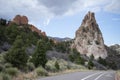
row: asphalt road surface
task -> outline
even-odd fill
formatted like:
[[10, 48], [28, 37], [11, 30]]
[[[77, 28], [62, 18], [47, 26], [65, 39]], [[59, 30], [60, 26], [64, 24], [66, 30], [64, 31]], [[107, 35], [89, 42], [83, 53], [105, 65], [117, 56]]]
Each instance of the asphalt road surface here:
[[86, 71], [84, 72], [77, 72], [65, 74], [54, 76], [43, 78], [37, 79], [40, 80], [115, 80], [115, 71]]

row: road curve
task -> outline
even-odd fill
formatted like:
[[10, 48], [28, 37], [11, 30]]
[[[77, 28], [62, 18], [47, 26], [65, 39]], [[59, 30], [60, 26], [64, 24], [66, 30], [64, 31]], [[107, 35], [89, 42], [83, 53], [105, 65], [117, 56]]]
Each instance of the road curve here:
[[77, 72], [65, 74], [54, 76], [37, 79], [40, 80], [115, 80], [115, 71], [85, 71], [83, 72]]

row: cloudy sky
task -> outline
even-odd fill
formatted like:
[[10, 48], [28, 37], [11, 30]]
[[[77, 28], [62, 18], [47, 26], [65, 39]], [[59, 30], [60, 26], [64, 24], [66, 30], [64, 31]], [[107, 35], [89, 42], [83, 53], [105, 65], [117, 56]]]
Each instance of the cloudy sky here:
[[118, 0], [0, 0], [0, 17], [3, 18], [10, 20], [12, 20], [14, 16], [18, 14], [25, 15], [29, 18], [29, 23], [34, 25], [38, 28], [46, 32], [48, 36], [63, 37], [69, 37], [74, 38], [75, 36], [75, 32], [79, 27], [83, 18], [88, 11], [92, 11], [95, 12], [96, 19], [103, 34], [104, 40], [106, 45], [116, 44], [114, 43], [120, 44], [120, 1]]

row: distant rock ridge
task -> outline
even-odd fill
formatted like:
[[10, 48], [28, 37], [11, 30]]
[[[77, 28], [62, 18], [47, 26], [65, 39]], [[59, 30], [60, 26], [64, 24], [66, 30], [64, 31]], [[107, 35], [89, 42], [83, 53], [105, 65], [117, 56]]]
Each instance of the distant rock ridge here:
[[34, 32], [36, 32], [40, 35], [46, 36], [46, 34], [43, 30], [43, 32], [33, 25], [32, 24], [28, 24], [28, 20], [29, 21], [27, 17], [23, 15], [24, 16], [18, 15], [17, 15], [12, 19], [14, 20], [10, 22], [17, 24], [18, 25], [29, 25], [29, 28]]
[[81, 54], [87, 54], [85, 55], [89, 56], [93, 54], [95, 58], [96, 59], [100, 58], [98, 57], [105, 58], [107, 57], [107, 50], [105, 49], [104, 42], [102, 35], [102, 34], [97, 23], [96, 24], [96, 20], [94, 14], [94, 13], [89, 11], [85, 16], [80, 27], [79, 28], [76, 32], [74, 43], [72, 44], [72, 48], [76, 48]]

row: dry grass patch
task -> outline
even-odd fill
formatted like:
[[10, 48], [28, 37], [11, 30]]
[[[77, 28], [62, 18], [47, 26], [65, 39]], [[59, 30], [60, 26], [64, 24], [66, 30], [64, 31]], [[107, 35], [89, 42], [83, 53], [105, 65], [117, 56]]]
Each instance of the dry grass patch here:
[[115, 78], [115, 80], [120, 80], [120, 71], [119, 69], [116, 73]]
[[36, 80], [37, 75], [34, 71], [32, 72], [26, 73], [22, 73], [22, 72], [16, 77], [13, 78], [13, 80]]

